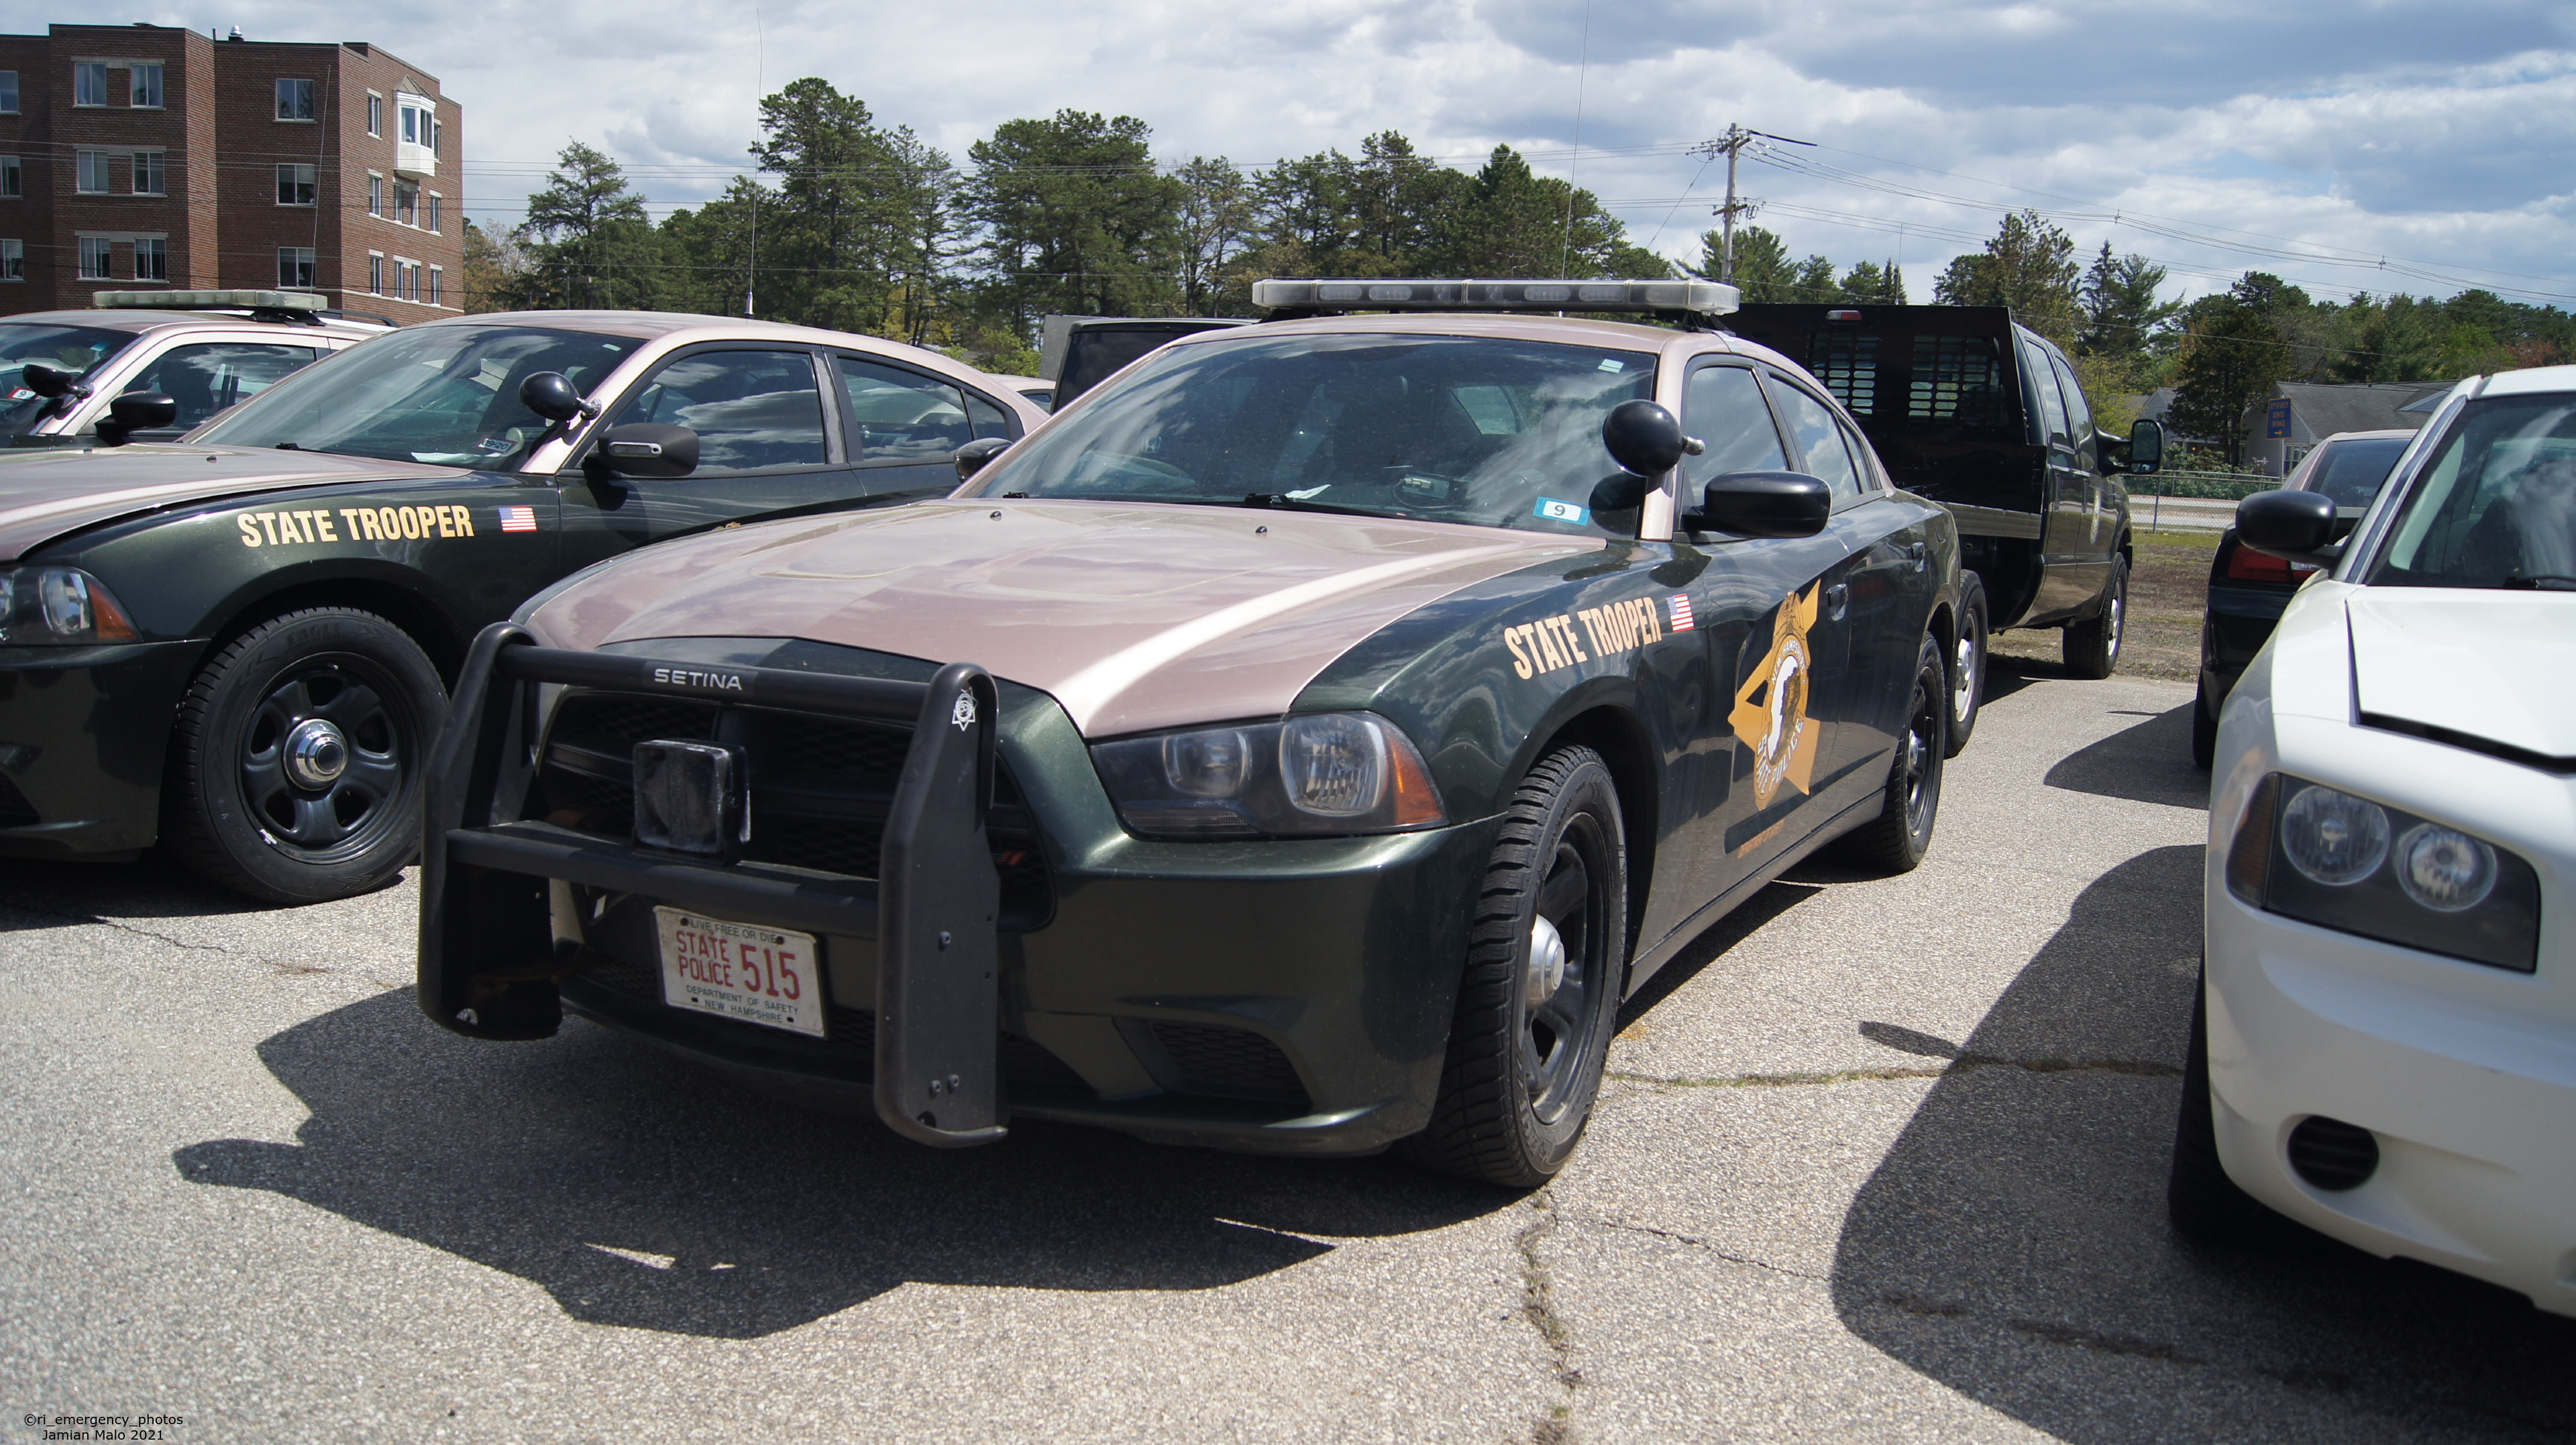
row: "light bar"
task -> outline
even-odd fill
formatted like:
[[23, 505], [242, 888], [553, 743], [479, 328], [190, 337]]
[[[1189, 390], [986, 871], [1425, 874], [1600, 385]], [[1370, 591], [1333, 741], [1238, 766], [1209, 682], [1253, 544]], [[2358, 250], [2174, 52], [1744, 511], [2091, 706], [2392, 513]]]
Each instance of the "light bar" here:
[[1602, 281], [1571, 280], [1267, 279], [1252, 284], [1252, 303], [1271, 310], [1320, 310], [1538, 312], [1684, 312], [1714, 317], [1738, 310], [1741, 293], [1732, 285], [1698, 280]]
[[185, 310], [206, 309], [231, 309], [317, 311], [330, 307], [326, 296], [310, 292], [240, 289], [236, 290], [115, 291], [94, 293], [91, 305], [102, 308]]

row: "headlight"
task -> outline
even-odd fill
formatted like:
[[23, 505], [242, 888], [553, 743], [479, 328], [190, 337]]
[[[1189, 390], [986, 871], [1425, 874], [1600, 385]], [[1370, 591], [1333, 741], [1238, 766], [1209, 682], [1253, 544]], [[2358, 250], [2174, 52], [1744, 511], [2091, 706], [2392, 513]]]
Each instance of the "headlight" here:
[[77, 569], [62, 567], [0, 568], [0, 645], [77, 645], [135, 640], [138, 635], [121, 606], [91, 575]]
[[2524, 972], [2536, 970], [2540, 893], [2535, 870], [2518, 856], [2453, 828], [2322, 785], [2274, 773], [2259, 787], [2230, 848], [2225, 874], [2230, 892], [2250, 904], [2306, 922], [2456, 958]]
[[1362, 712], [1297, 715], [1280, 721], [1201, 729], [1100, 743], [1092, 749], [1096, 765], [1128, 829], [1141, 835], [1180, 838], [1342, 835], [1395, 831], [1436, 825], [1445, 819], [1427, 768], [1409, 739], [1384, 720]]

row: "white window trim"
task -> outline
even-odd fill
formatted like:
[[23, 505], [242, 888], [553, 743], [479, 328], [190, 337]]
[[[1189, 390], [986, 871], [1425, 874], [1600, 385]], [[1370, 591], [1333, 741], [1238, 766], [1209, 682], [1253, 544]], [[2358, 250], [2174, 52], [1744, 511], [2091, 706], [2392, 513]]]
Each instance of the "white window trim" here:
[[[118, 279], [113, 274], [113, 243], [116, 238], [102, 235], [85, 235], [76, 237], [76, 279], [82, 281], [112, 281]], [[93, 275], [87, 269], [86, 263], [91, 251], [83, 242], [98, 241], [105, 248], [100, 253], [104, 270]]]
[[147, 277], [141, 274], [142, 241], [160, 239], [164, 247], [163, 259], [165, 273], [167, 268], [166, 238], [137, 237], [131, 253], [131, 268], [135, 273], [132, 279], [139, 284], [167, 286], [171, 284], [166, 274], [159, 278]]
[[[24, 283], [25, 252], [23, 238], [0, 238], [0, 283]], [[6, 274], [7, 247], [17, 247], [20, 274], [14, 276]]]
[[[75, 149], [75, 195], [112, 195], [112, 174], [103, 169], [111, 164], [105, 158], [114, 155], [113, 151], [92, 147], [80, 147]], [[81, 175], [86, 157], [96, 155], [102, 158], [102, 185], [94, 189], [83, 186]]]
[[15, 163], [20, 179], [20, 189], [18, 194], [13, 196], [0, 192], [0, 200], [24, 199], [24, 157], [16, 155], [0, 156], [0, 162]]
[[[319, 124], [320, 90], [318, 78], [311, 77], [273, 76], [272, 95], [272, 116], [275, 123], [296, 124]], [[317, 114], [309, 117], [292, 117], [275, 115], [277, 97], [274, 83], [299, 79], [313, 88], [313, 104]]]
[[[138, 196], [166, 198], [168, 194], [167, 188], [167, 147], [147, 147], [132, 148], [129, 152], [129, 164], [132, 168], [129, 193]], [[133, 184], [140, 181], [144, 168], [134, 164], [132, 159], [144, 156], [161, 157], [162, 189], [153, 191], [142, 191]]]
[[0, 115], [16, 115], [22, 113], [21, 108], [23, 101], [23, 72], [6, 71], [13, 79], [12, 89], [20, 92], [20, 103], [11, 105], [0, 111]]
[[[129, 74], [127, 89], [128, 109], [149, 109], [166, 110], [167, 74], [166, 62], [156, 61], [135, 61], [125, 67]], [[162, 101], [150, 103], [137, 103], [132, 100], [133, 84], [132, 75], [135, 70], [146, 67], [158, 69], [162, 72]]]
[[[76, 70], [74, 108], [109, 108], [108, 103], [104, 97], [106, 90], [104, 75], [105, 70], [115, 68], [112, 62], [102, 57], [75, 57], [71, 61]], [[84, 102], [78, 99], [78, 68], [92, 65], [102, 67], [102, 96], [101, 100]]]
[[372, 138], [382, 138], [382, 114], [384, 94], [369, 88], [365, 93], [368, 104], [369, 123], [365, 133]]
[[416, 207], [416, 214], [424, 221], [420, 228], [431, 234], [443, 234], [440, 226], [427, 223], [434, 219], [443, 223], [443, 193], [432, 190], [425, 190], [420, 193], [421, 205]]
[[[319, 206], [319, 181], [322, 167], [308, 163], [288, 162], [276, 164], [276, 169], [283, 170], [292, 165], [299, 170], [310, 168], [314, 172], [313, 185], [315, 198], [310, 201], [298, 201], [276, 200], [276, 208], [299, 209], [310, 209]], [[289, 184], [301, 185], [302, 181], [300, 176]]]

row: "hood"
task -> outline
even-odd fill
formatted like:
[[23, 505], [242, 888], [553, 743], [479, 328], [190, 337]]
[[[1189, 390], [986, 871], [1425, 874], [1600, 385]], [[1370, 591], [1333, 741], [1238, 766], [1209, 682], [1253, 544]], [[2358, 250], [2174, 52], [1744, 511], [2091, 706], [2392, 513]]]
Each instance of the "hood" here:
[[1282, 713], [1314, 675], [1352, 646], [1402, 616], [1459, 588], [1548, 559], [1598, 550], [1598, 540], [1446, 524], [1222, 507], [977, 499], [723, 532], [651, 549], [564, 590], [531, 615], [531, 628], [551, 645], [583, 647], [668, 636], [792, 637], [943, 662], [963, 660], [1054, 696], [1088, 737]]
[[2348, 602], [2357, 707], [2361, 713], [2423, 725], [2554, 758], [2576, 757], [2576, 594], [2376, 587], [2357, 590]]
[[465, 475], [459, 469], [314, 452], [171, 444], [138, 444], [120, 447], [34, 449], [0, 453], [0, 562], [8, 561], [63, 533], [138, 512], [228, 496], [353, 481]]

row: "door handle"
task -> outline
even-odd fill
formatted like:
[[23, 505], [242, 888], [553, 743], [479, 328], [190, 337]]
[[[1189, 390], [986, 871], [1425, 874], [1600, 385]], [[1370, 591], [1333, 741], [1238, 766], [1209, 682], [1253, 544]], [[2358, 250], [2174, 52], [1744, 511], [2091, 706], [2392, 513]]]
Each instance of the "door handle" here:
[[1849, 588], [1847, 584], [1836, 583], [1826, 590], [1826, 600], [1830, 619], [1838, 621], [1843, 619], [1846, 613], [1849, 599]]
[[1915, 540], [1908, 548], [1907, 554], [1913, 565], [1913, 570], [1920, 571], [1925, 568], [1927, 556], [1927, 543]]

